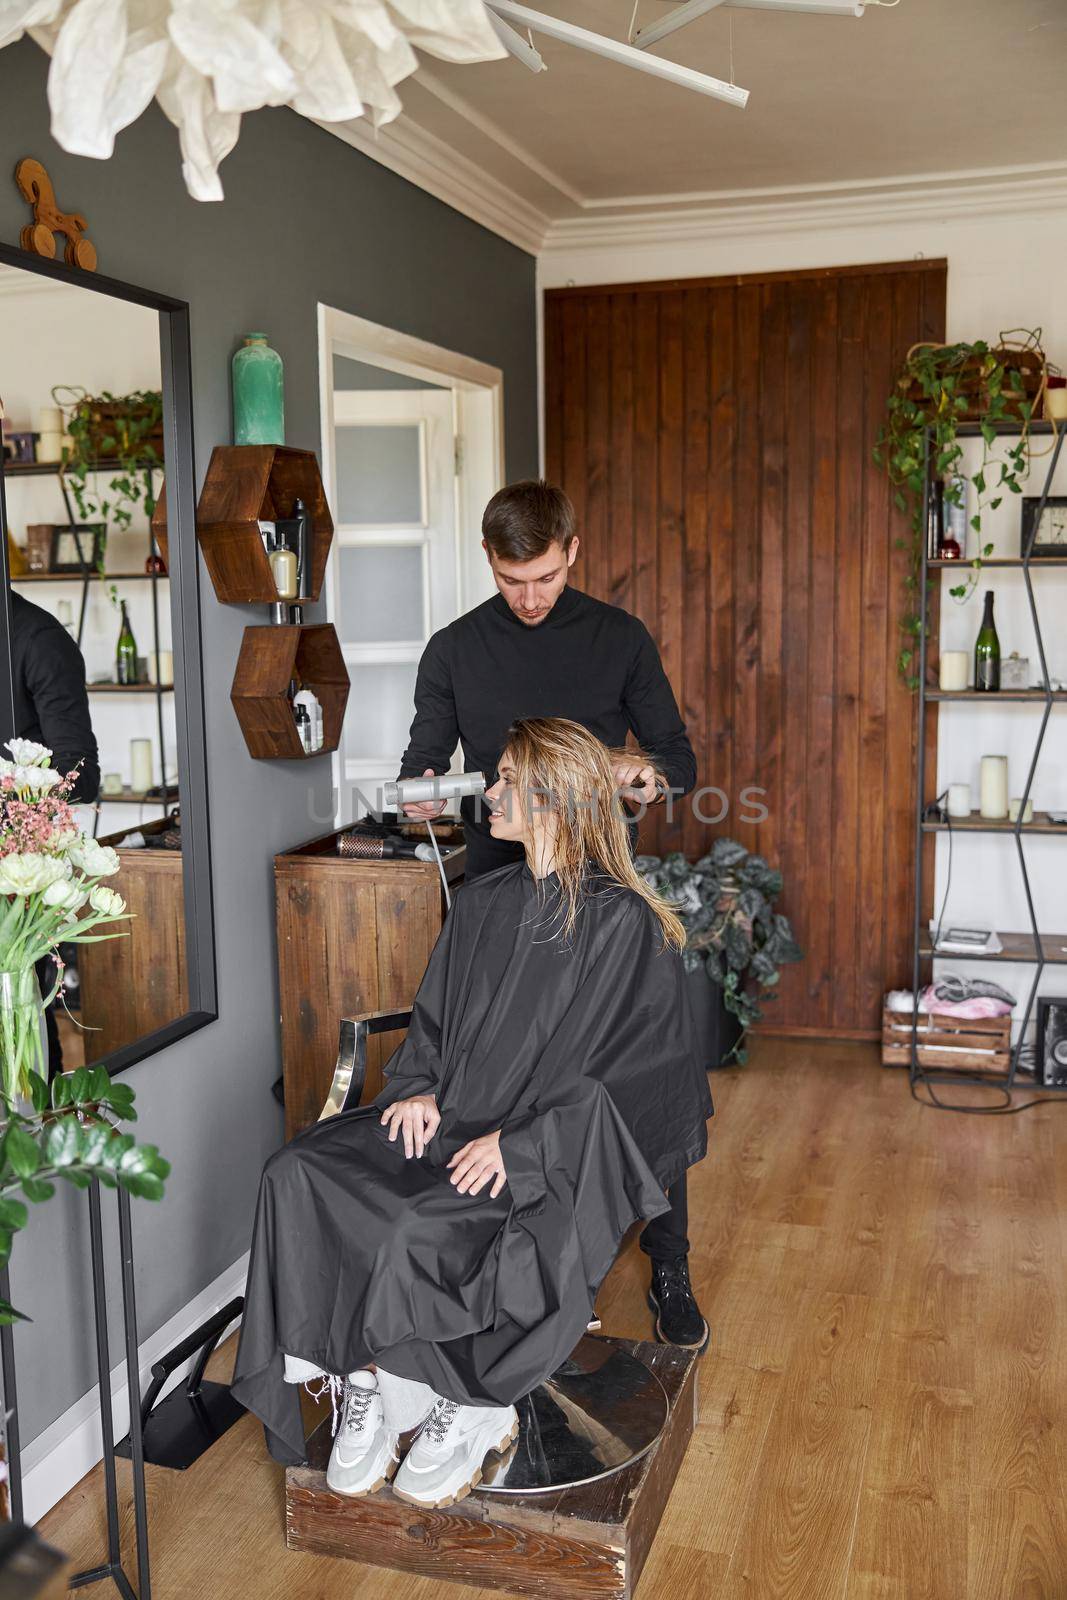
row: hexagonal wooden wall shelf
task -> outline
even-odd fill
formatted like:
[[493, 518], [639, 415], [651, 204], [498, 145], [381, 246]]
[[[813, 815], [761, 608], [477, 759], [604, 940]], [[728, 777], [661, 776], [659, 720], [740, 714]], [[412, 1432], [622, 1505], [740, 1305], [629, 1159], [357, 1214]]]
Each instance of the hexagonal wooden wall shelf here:
[[[333, 624], [254, 626], [245, 629], [230, 696], [250, 754], [257, 759], [304, 759], [334, 751], [338, 747], [350, 686], [349, 677]], [[289, 685], [295, 679], [298, 689], [312, 689], [323, 707], [323, 749], [310, 753], [303, 750], [288, 697]]]
[[[315, 602], [320, 594], [334, 528], [314, 452], [284, 446], [215, 446], [197, 506], [197, 535], [217, 598], [224, 603], [272, 603], [278, 599], [259, 523], [292, 517], [295, 500], [302, 499], [311, 516], [311, 564], [308, 599]], [[167, 517], [164, 485], [152, 520], [153, 532], [165, 560], [167, 556]]]

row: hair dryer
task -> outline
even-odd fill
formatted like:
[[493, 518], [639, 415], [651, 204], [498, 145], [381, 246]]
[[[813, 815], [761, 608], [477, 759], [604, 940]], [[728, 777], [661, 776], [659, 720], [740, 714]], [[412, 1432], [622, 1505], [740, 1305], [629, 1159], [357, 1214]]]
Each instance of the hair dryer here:
[[383, 790], [385, 808], [400, 810], [408, 804], [430, 801], [445, 801], [456, 798], [480, 795], [485, 792], [486, 782], [485, 775], [479, 771], [460, 774], [445, 774], [431, 777], [409, 778], [385, 784]]

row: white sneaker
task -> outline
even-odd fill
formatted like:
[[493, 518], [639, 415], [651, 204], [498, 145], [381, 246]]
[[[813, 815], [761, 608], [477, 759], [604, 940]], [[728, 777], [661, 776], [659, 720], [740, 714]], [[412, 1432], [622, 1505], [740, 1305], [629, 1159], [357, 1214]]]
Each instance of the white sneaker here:
[[351, 1496], [370, 1493], [379, 1488], [393, 1477], [399, 1461], [398, 1435], [386, 1427], [381, 1396], [373, 1373], [360, 1371], [346, 1381], [342, 1417], [333, 1445], [326, 1474], [327, 1486], [338, 1493]]
[[482, 1466], [489, 1451], [504, 1452], [518, 1433], [518, 1416], [515, 1407], [470, 1407], [439, 1397], [402, 1463], [393, 1483], [393, 1492], [406, 1501], [425, 1507], [445, 1507], [466, 1496], [482, 1478]]

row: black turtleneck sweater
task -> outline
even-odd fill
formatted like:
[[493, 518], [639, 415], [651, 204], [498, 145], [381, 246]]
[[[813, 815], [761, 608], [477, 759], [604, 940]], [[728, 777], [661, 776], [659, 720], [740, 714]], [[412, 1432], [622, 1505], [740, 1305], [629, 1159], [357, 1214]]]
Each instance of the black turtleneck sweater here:
[[[645, 625], [627, 612], [566, 586], [543, 622], [532, 628], [519, 620], [499, 593], [431, 636], [421, 659], [415, 691], [416, 710], [399, 777], [448, 772], [457, 741], [462, 745], [464, 771], [482, 771], [491, 785], [509, 724], [518, 718], [559, 716], [579, 722], [608, 746], [622, 746], [629, 730], [677, 790], [688, 793], [697, 780], [694, 754], [656, 647]], [[474, 817], [475, 807], [463, 802], [464, 821], [488, 834], [488, 820]]]

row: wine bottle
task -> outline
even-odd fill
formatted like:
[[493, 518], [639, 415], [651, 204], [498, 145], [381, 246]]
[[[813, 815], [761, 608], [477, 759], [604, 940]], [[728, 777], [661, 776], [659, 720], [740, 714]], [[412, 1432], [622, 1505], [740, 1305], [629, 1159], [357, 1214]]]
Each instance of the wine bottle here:
[[963, 559], [966, 550], [967, 536], [966, 478], [958, 474], [953, 477], [944, 501], [945, 526], [942, 539], [941, 559]]
[[1000, 689], [1000, 647], [993, 616], [994, 592], [988, 589], [984, 596], [984, 614], [975, 645], [975, 689], [981, 691], [995, 691]]
[[929, 484], [927, 511], [927, 559], [935, 559], [939, 556], [944, 528], [944, 485], [940, 478], [934, 477]]
[[116, 651], [116, 681], [121, 684], [130, 685], [137, 683], [137, 647], [128, 616], [128, 603], [121, 600], [121, 622]]

